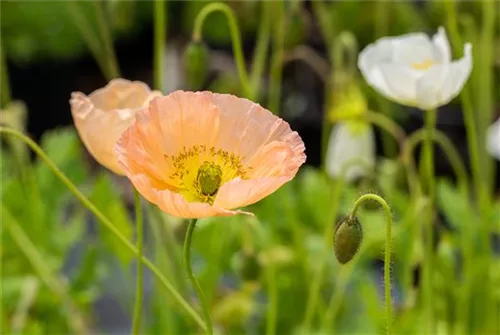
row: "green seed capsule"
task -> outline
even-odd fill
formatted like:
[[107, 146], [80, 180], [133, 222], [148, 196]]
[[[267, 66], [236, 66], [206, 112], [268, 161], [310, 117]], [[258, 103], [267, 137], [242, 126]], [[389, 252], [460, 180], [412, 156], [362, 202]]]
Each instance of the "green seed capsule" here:
[[335, 255], [338, 261], [342, 264], [349, 262], [356, 254], [360, 246], [362, 241], [363, 235], [362, 227], [357, 218], [346, 217], [338, 224], [335, 231], [334, 242], [334, 247]]
[[190, 89], [196, 90], [200, 89], [205, 81], [206, 76], [208, 71], [209, 57], [209, 53], [205, 45], [201, 42], [196, 42], [192, 41], [188, 46], [185, 51], [184, 56], [184, 65], [187, 83]]

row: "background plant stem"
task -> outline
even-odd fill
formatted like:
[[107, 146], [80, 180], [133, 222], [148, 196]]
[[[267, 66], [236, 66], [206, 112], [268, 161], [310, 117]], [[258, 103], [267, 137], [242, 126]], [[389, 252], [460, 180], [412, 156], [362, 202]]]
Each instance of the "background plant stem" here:
[[163, 83], [163, 79], [165, 75], [165, 69], [164, 65], [166, 48], [166, 17], [165, 13], [166, 9], [166, 0], [155, 0], [154, 5], [154, 88], [163, 92], [164, 90]]
[[424, 301], [427, 324], [431, 333], [435, 332], [434, 324], [433, 285], [433, 272], [434, 256], [433, 252], [434, 230], [434, 216], [435, 194], [434, 158], [432, 135], [436, 126], [437, 114], [437, 110], [429, 110], [424, 112], [426, 135], [424, 146], [424, 157], [423, 161], [425, 165], [425, 189], [430, 201], [429, 209], [429, 215], [427, 219], [427, 224], [424, 228], [426, 232], [425, 246], [424, 279], [423, 283]]
[[108, 80], [114, 79], [119, 77], [119, 69], [117, 63], [116, 55], [114, 51], [112, 38], [111, 35], [111, 30], [109, 26], [109, 18], [107, 18], [104, 9], [107, 3], [104, 1], [94, 1], [93, 3], [95, 7], [96, 13], [97, 23], [98, 29], [100, 33], [103, 45], [103, 52], [102, 56], [107, 67]]
[[357, 211], [364, 201], [370, 200], [378, 202], [383, 209], [386, 217], [386, 233], [385, 248], [384, 271], [385, 302], [386, 322], [386, 333], [391, 334], [392, 325], [391, 280], [390, 273], [391, 263], [391, 254], [392, 238], [391, 234], [392, 224], [392, 217], [389, 205], [387, 203], [383, 198], [375, 194], [368, 193], [357, 199], [350, 214], [351, 218], [355, 217]]
[[252, 94], [256, 99], [259, 95], [259, 85], [264, 69], [271, 33], [271, 14], [272, 12], [270, 6], [273, 4], [269, 1], [261, 1], [262, 12], [262, 16], [260, 20], [258, 35], [252, 63], [250, 79]]
[[0, 100], [1, 98], [0, 104], [0, 108], [4, 108], [10, 103], [11, 99], [11, 93], [10, 89], [8, 73], [5, 51], [2, 44], [1, 46], [0, 51], [0, 62], [1, 80], [0, 84], [1, 89]]
[[189, 279], [197, 294], [203, 313], [205, 321], [206, 329], [206, 334], [212, 335], [213, 331], [212, 322], [209, 309], [207, 305], [203, 290], [202, 289], [193, 272], [191, 264], [191, 248], [193, 233], [198, 219], [191, 219], [188, 226], [184, 242], [183, 252], [184, 258], [184, 266]]
[[[0, 134], [13, 136], [27, 144], [64, 184], [86, 208], [88, 208], [111, 233], [130, 251], [138, 257], [138, 250], [131, 242], [127, 240], [113, 224], [93, 203], [88, 200], [66, 176], [51, 160], [39, 146], [32, 140], [25, 135], [18, 131], [0, 126]], [[205, 330], [205, 325], [200, 317], [190, 306], [177, 291], [173, 285], [167, 280], [151, 261], [149, 261], [146, 257], [142, 256], [142, 260], [147, 267], [151, 270], [155, 277], [161, 282], [164, 287], [187, 313], [191, 316], [195, 322]]]
[[132, 334], [137, 335], [139, 334], [140, 326], [140, 319], [142, 310], [143, 290], [143, 265], [142, 261], [143, 249], [143, 218], [141, 204], [141, 199], [140, 195], [137, 190], [134, 189], [135, 202], [136, 222], [136, 241], [138, 254], [137, 265], [136, 295], [135, 302], [133, 321], [132, 326]]
[[246, 68], [245, 63], [241, 40], [241, 33], [233, 10], [226, 4], [219, 2], [207, 4], [196, 16], [192, 37], [193, 41], [197, 42], [201, 41], [203, 24], [207, 16], [211, 13], [216, 11], [220, 11], [226, 16], [230, 32], [232, 42], [233, 52], [236, 63], [239, 76], [242, 87], [245, 97], [251, 100], [255, 99], [254, 93], [251, 88], [251, 85]]
[[287, 19], [285, 14], [284, 1], [280, 0], [273, 3], [274, 9], [273, 13], [274, 17], [274, 23], [273, 45], [271, 58], [271, 62], [269, 90], [269, 98], [268, 107], [270, 111], [276, 115], [280, 116], [281, 87], [283, 67], [285, 31], [287, 23]]

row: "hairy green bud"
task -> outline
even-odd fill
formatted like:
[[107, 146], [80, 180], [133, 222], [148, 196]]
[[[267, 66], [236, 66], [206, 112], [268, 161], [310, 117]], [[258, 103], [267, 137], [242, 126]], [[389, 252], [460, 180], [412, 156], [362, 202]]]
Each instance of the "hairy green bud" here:
[[355, 255], [359, 249], [363, 238], [363, 234], [362, 227], [357, 218], [348, 216], [339, 222], [336, 227], [334, 237], [334, 247], [335, 255], [338, 261], [342, 264], [349, 262]]

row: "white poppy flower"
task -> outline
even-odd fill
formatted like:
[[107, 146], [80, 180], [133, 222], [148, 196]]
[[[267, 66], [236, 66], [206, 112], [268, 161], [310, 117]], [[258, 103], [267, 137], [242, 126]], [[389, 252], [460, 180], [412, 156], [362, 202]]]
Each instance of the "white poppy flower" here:
[[419, 108], [425, 110], [433, 109], [446, 104], [459, 94], [468, 78], [472, 68], [472, 46], [468, 43], [464, 45], [464, 58], [451, 62], [450, 46], [444, 28], [440, 27], [437, 34], [431, 38], [423, 33], [412, 33], [396, 37], [385, 37], [380, 39], [373, 44], [368, 45], [360, 54], [358, 60], [358, 66], [368, 83], [378, 91], [392, 101], [405, 105]]
[[490, 154], [491, 155], [497, 159], [500, 160], [500, 118], [488, 129], [487, 136], [487, 149]]
[[343, 177], [349, 182], [368, 174], [367, 168], [372, 170], [375, 165], [375, 142], [373, 130], [370, 124], [356, 121], [343, 121], [335, 124], [331, 132], [329, 140], [325, 164], [327, 173], [332, 177]]

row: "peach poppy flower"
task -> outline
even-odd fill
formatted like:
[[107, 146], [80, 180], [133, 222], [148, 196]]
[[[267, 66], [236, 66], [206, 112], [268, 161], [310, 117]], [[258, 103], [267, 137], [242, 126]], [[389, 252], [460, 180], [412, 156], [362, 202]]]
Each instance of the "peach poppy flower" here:
[[147, 85], [141, 82], [122, 79], [115, 79], [110, 81], [108, 85], [95, 91], [88, 96], [80, 92], [72, 92], [70, 102], [71, 110], [75, 125], [80, 137], [87, 149], [100, 164], [120, 175], [124, 175], [117, 163], [114, 147], [120, 136], [134, 121], [136, 112], [141, 109], [148, 106], [149, 102], [155, 97], [163, 95], [158, 91], [151, 91]]
[[228, 216], [240, 213], [251, 214], [236, 209], [256, 202], [275, 191], [295, 176], [299, 168], [306, 160], [304, 144], [297, 132], [293, 132], [287, 123], [259, 105], [247, 100], [230, 95], [207, 92], [192, 92], [176, 91], [167, 96], [155, 98], [148, 108], [138, 113], [136, 122], [123, 133], [116, 147], [118, 163], [139, 192], [166, 213], [185, 218], [200, 218], [214, 216]]

